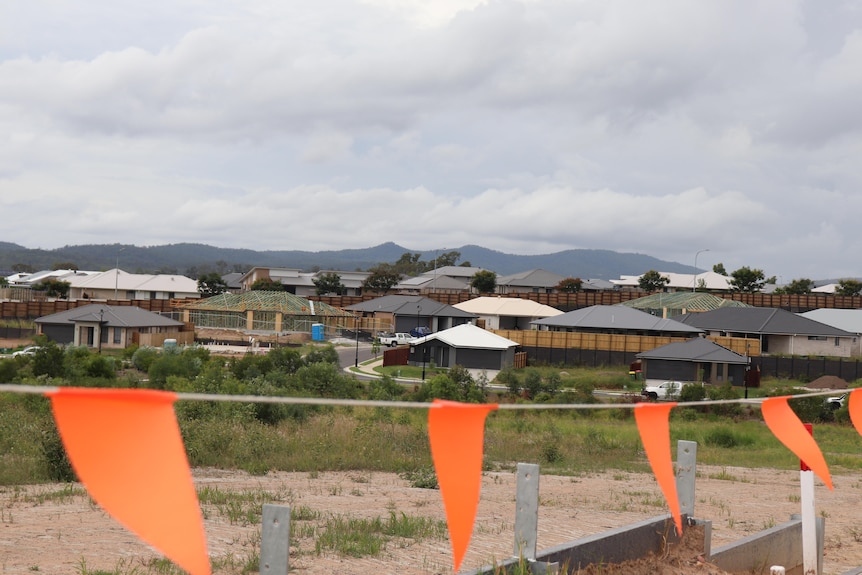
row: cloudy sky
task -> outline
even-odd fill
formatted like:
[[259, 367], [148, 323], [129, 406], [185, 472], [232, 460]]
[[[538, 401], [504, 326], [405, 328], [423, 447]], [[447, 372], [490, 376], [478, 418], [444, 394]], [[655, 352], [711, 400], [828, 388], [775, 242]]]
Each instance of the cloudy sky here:
[[862, 276], [862, 4], [853, 1], [527, 0], [333, 0], [322, 2], [279, 0], [77, 0], [32, 0], [0, 4], [0, 240], [43, 249], [83, 243], [154, 245], [192, 241], [234, 248], [321, 250], [370, 247], [390, 240], [415, 251], [475, 244], [509, 253], [535, 254], [585, 247], [642, 253], [677, 262], [699, 266], [755, 267], [782, 280]]

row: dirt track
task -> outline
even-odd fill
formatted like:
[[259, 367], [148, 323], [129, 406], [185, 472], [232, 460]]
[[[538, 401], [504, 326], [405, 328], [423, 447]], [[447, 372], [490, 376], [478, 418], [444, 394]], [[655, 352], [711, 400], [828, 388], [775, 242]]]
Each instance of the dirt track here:
[[[57, 492], [63, 485], [0, 488], [0, 573], [80, 574], [81, 568], [110, 570], [142, 564], [156, 555], [81, 495], [37, 501], [36, 494]], [[267, 491], [280, 494], [286, 505], [320, 512], [318, 523], [333, 515], [361, 518], [389, 517], [390, 513], [445, 519], [439, 491], [413, 488], [394, 473], [274, 473], [264, 477], [207, 469], [194, 472], [197, 485], [237, 491]], [[667, 512], [660, 492], [652, 475], [612, 472], [579, 477], [541, 476], [540, 483], [539, 546], [544, 548]], [[798, 510], [799, 472], [699, 466], [698, 471], [695, 517], [713, 521], [713, 548], [785, 521]], [[379, 557], [353, 558], [314, 553], [315, 538], [306, 536], [291, 551], [291, 571], [309, 575], [387, 573], [406, 575], [451, 574], [451, 553], [447, 539], [390, 542]], [[832, 493], [817, 481], [817, 511], [826, 518], [825, 575], [837, 575], [862, 564], [862, 527], [859, 520], [862, 498], [862, 473], [835, 476]], [[510, 472], [485, 473], [476, 525], [463, 570], [511, 557], [513, 550], [515, 474]], [[259, 525], [232, 523], [214, 508], [205, 508], [205, 524], [211, 558], [233, 557], [238, 564], [257, 551]], [[714, 573], [691, 558], [690, 566], [675, 567], [673, 574]], [[295, 534], [313, 521], [302, 521], [295, 524]], [[221, 567], [215, 573], [239, 573]]]

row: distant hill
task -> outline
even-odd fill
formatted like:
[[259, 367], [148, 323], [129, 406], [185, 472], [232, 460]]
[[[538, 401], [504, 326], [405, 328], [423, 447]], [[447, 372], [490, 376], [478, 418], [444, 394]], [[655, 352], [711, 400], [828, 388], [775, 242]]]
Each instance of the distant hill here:
[[[82, 270], [107, 270], [119, 265], [122, 270], [138, 273], [176, 273], [197, 277], [200, 273], [238, 271], [245, 272], [255, 266], [293, 268], [305, 270], [327, 269], [347, 271], [368, 269], [380, 263], [395, 263], [405, 252], [422, 253], [421, 260], [430, 261], [436, 256], [434, 251], [411, 250], [390, 242], [368, 248], [313, 252], [305, 251], [262, 251], [215, 247], [207, 245], [186, 243], [144, 247], [116, 244], [65, 246], [52, 250], [30, 249], [10, 242], [0, 242], [0, 272], [10, 274], [16, 264], [25, 264], [36, 270], [52, 269], [56, 264], [73, 264]], [[541, 255], [513, 255], [473, 245], [458, 248], [448, 248], [440, 252], [460, 251], [460, 263], [469, 262], [474, 266], [493, 271], [502, 276], [534, 269], [543, 269], [569, 277], [615, 279], [623, 275], [635, 275], [651, 270], [691, 274], [695, 268], [680, 263], [664, 261], [644, 254], [614, 252], [607, 250], [576, 249]]]

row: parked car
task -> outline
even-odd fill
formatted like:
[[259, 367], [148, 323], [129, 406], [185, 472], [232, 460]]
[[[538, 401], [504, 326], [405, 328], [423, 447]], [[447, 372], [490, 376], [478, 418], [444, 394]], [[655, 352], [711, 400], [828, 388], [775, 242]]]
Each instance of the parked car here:
[[28, 346], [22, 349], [23, 350], [16, 351], [12, 353], [12, 357], [25, 356], [30, 356], [34, 355], [41, 348], [38, 346], [32, 345], [34, 346]]
[[408, 333], [378, 333], [378, 339], [381, 345], [392, 347], [409, 343], [414, 338]]
[[825, 404], [834, 410], [840, 409], [843, 406], [847, 396], [847, 392], [839, 396], [826, 397]]
[[431, 329], [425, 326], [419, 326], [410, 330], [410, 335], [415, 338], [422, 337], [429, 335], [433, 333]]
[[685, 383], [680, 381], [665, 381], [659, 384], [646, 385], [642, 391], [642, 395], [651, 400], [670, 399], [677, 396]]

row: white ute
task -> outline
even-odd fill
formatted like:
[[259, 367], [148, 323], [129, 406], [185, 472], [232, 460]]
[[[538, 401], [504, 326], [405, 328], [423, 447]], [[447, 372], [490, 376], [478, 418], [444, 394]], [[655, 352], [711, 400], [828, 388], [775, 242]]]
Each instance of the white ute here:
[[379, 334], [378, 339], [381, 345], [392, 347], [408, 344], [411, 340], [415, 339], [408, 333], [402, 333], [383, 333]]
[[684, 382], [676, 381], [665, 381], [658, 384], [646, 385], [642, 391], [642, 395], [648, 399], [653, 400], [660, 400], [671, 399], [677, 397], [680, 391], [685, 384]]

